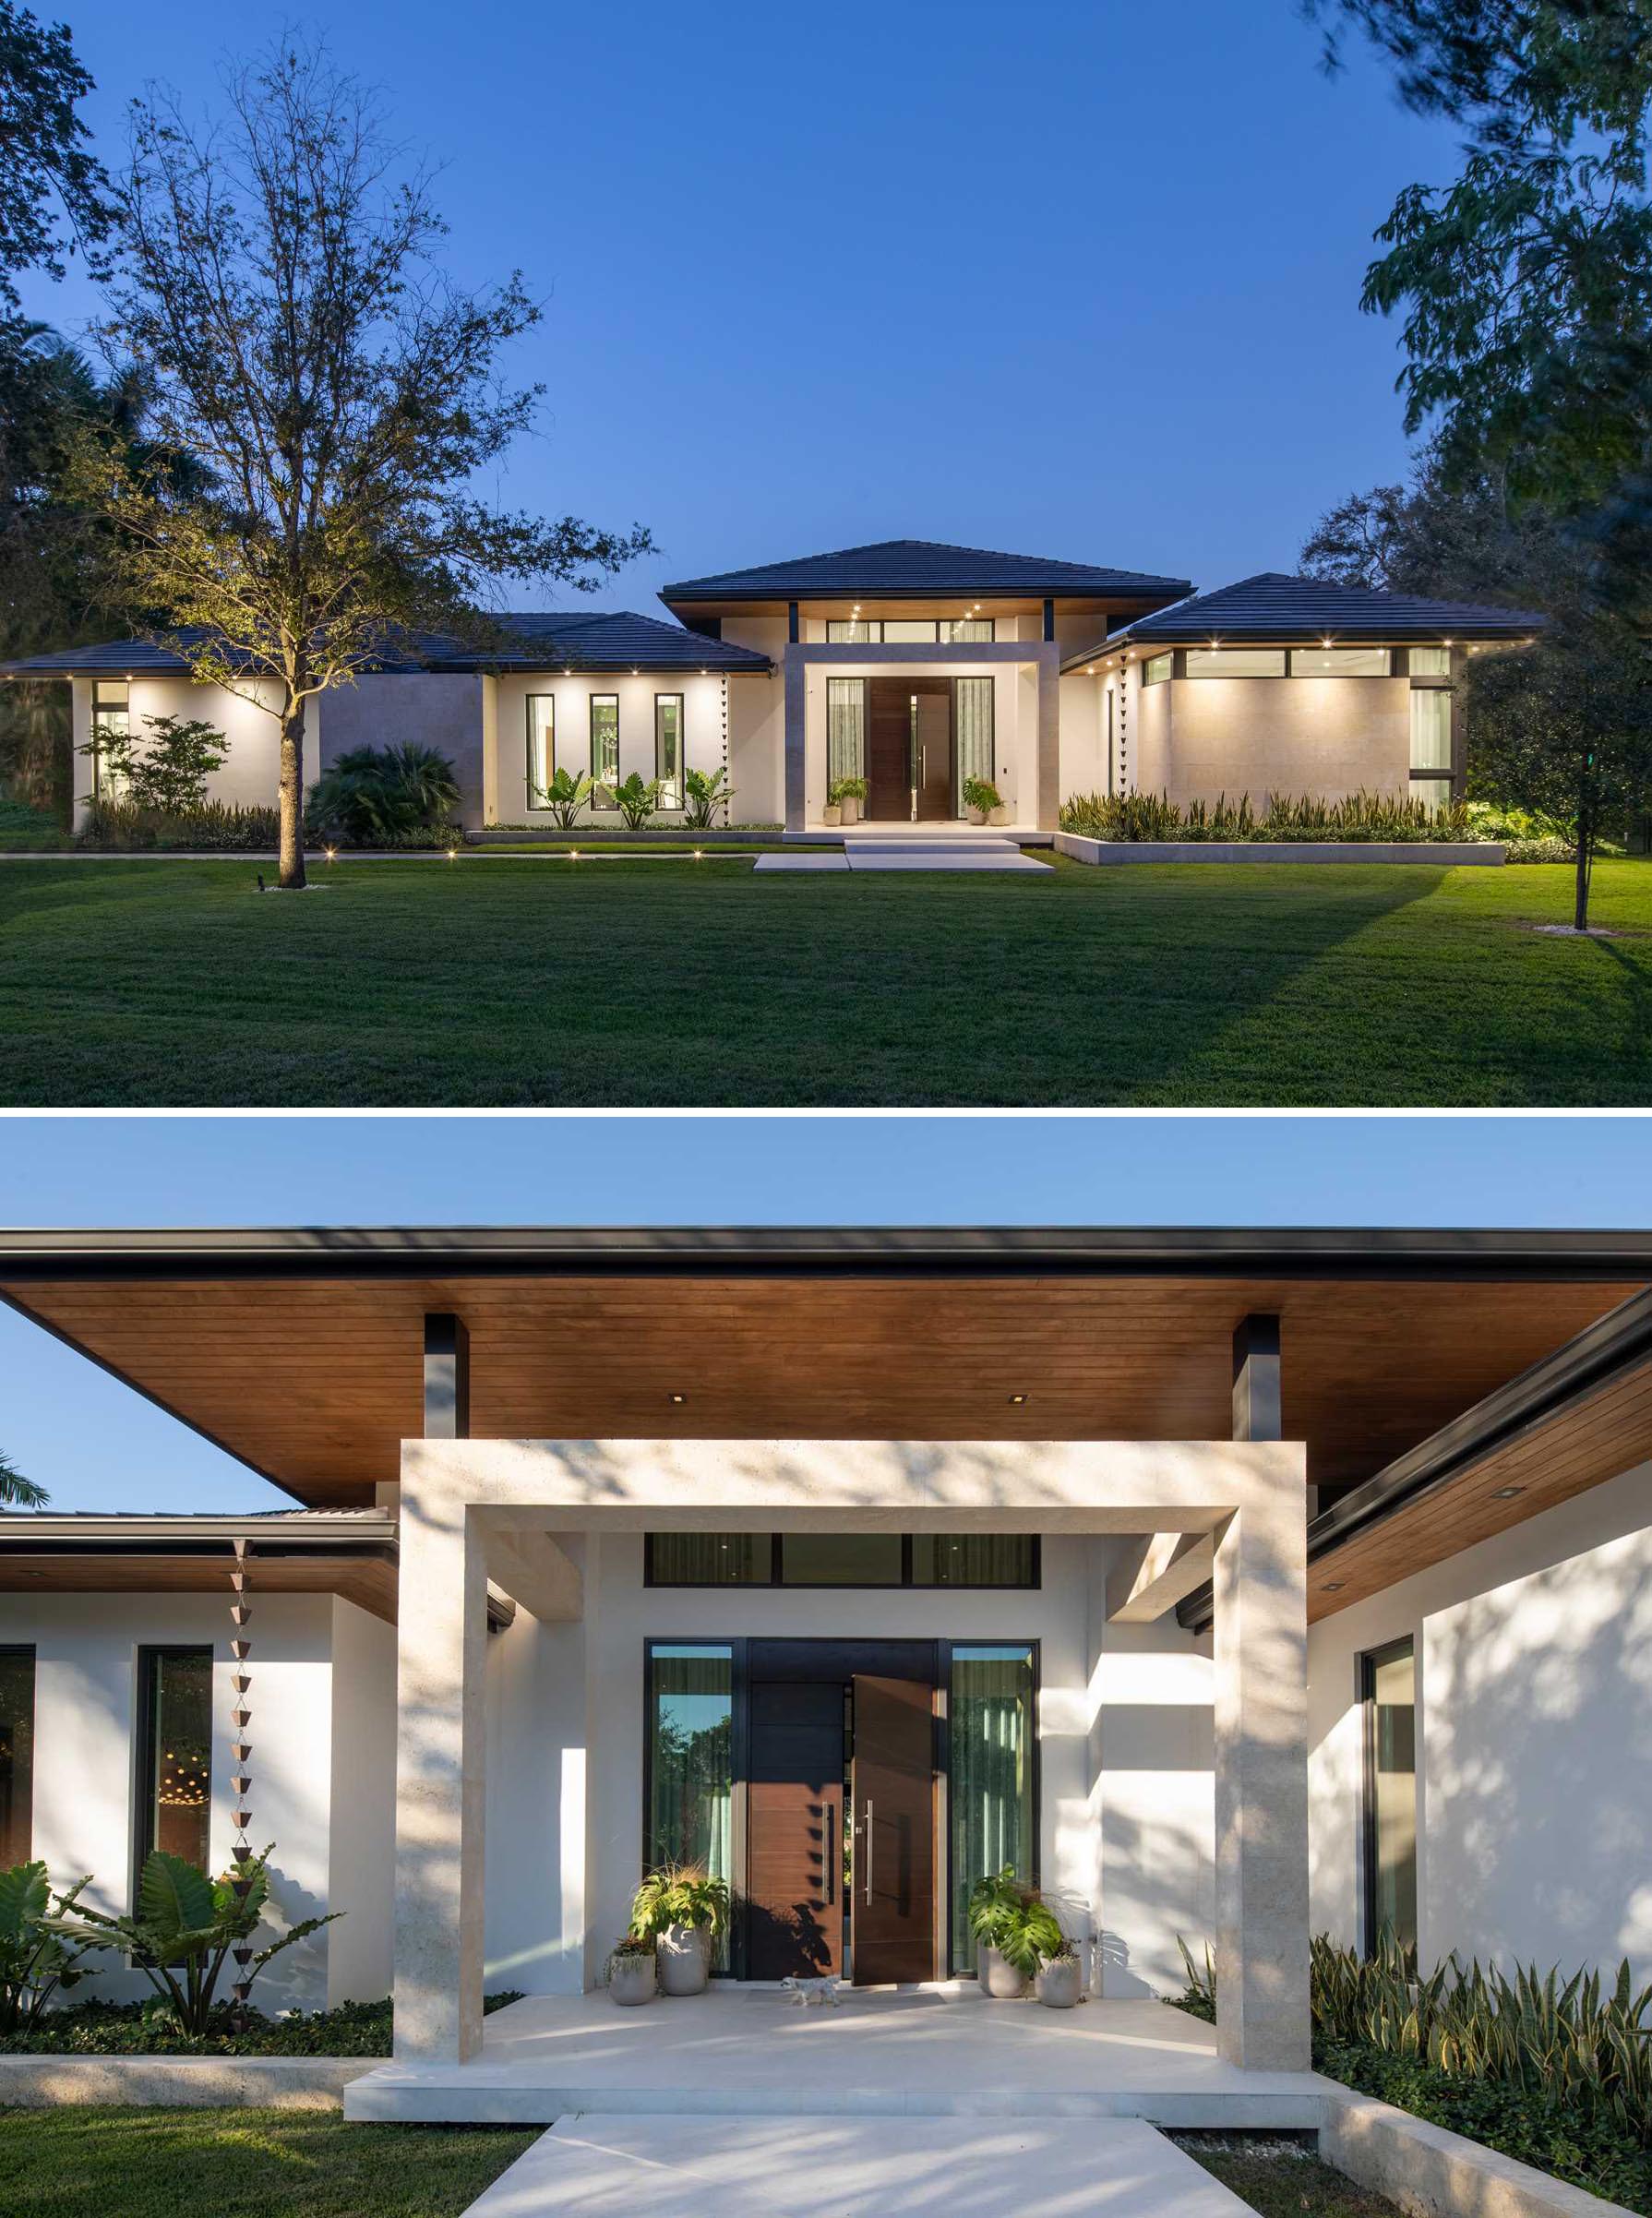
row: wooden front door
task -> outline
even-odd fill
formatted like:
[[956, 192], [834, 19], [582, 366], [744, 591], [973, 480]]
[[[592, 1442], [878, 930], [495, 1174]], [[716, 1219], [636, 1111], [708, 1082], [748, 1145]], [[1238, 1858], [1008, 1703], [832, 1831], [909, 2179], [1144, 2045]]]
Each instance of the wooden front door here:
[[774, 1681], [754, 1682], [750, 1690], [748, 1880], [748, 1975], [760, 1981], [837, 1973], [843, 1969], [843, 1798], [844, 1758], [844, 1691], [842, 1682]]
[[952, 688], [944, 677], [875, 677], [867, 681], [867, 762], [869, 791], [867, 812], [871, 821], [911, 821], [915, 809], [919, 820], [948, 819], [954, 814], [952, 789]]
[[933, 1690], [928, 1682], [857, 1674], [854, 1681], [854, 1750], [852, 1770], [854, 1847], [853, 1976], [856, 1984], [922, 1981], [934, 1975], [935, 1876]]
[[946, 821], [955, 816], [952, 794], [952, 688], [947, 679], [921, 679], [914, 682], [913, 714], [917, 818], [921, 821]]

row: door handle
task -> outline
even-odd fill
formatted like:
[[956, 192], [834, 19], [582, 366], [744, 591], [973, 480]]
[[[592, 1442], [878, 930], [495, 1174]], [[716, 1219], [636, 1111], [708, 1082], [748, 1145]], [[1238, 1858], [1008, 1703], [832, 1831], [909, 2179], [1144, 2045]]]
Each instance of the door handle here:
[[836, 1898], [836, 1864], [842, 1853], [842, 1843], [834, 1828], [832, 1806], [829, 1804], [822, 1804], [822, 1825], [823, 1899], [825, 1907], [832, 1907]]
[[872, 1898], [873, 1849], [873, 1800], [868, 1796], [865, 1805], [864, 1829], [865, 1833], [865, 1901], [869, 1907]]

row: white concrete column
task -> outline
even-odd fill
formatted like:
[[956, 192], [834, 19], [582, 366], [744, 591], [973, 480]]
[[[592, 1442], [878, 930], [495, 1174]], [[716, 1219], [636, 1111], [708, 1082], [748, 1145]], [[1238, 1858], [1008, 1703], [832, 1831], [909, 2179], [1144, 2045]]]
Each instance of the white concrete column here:
[[1275, 1483], [1253, 1485], [1218, 1539], [1214, 1567], [1215, 1879], [1218, 2049], [1225, 2060], [1251, 2069], [1306, 2070], [1310, 2066], [1306, 1619], [1306, 1523], [1302, 1486], [1284, 1471]]
[[398, 1625], [398, 1725], [396, 1804], [395, 2055], [409, 2061], [457, 2062], [479, 2053], [482, 2037], [485, 1711], [486, 1565], [482, 1536], [461, 1500], [403, 1487], [401, 1528]]

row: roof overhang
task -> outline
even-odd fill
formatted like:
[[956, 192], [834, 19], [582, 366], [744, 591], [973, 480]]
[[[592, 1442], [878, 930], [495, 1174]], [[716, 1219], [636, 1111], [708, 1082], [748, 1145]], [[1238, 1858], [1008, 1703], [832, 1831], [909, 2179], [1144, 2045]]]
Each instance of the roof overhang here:
[[1308, 1443], [1311, 1479], [1328, 1485], [1361, 1483], [1652, 1280], [1652, 1233], [1624, 1232], [1191, 1229], [365, 1229], [19, 1232], [0, 1236], [0, 1298], [291, 1493], [317, 1506], [372, 1505], [377, 1484], [398, 1477], [401, 1443], [423, 1430], [423, 1317], [457, 1312], [471, 1328], [473, 1430], [499, 1438], [688, 1437], [1206, 1439], [1229, 1436], [1233, 1327], [1252, 1311], [1282, 1316], [1287, 1433]]

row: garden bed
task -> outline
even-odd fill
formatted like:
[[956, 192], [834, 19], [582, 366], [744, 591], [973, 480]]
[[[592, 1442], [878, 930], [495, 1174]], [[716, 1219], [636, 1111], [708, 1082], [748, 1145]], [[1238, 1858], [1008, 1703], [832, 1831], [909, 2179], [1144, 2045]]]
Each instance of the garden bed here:
[[1054, 837], [1057, 849], [1077, 861], [1094, 865], [1158, 863], [1400, 863], [1441, 868], [1502, 865], [1508, 857], [1502, 845], [1483, 841], [1352, 841], [1321, 840], [1278, 841], [1257, 839], [1229, 841], [1165, 840], [1106, 840], [1059, 831]]
[[[244, 2028], [237, 2030], [228, 2008], [218, 2010], [213, 2031], [203, 2039], [186, 2040], [152, 2004], [90, 2001], [49, 2011], [40, 2031], [0, 2036], [0, 2060], [9, 2057], [123, 2056], [154, 2059], [169, 2057], [317, 2057], [385, 2059], [392, 2049], [392, 2004], [389, 1997], [372, 2004], [350, 2003], [328, 2010], [287, 2013], [271, 2019], [255, 2008], [247, 2011]], [[521, 1998], [520, 1991], [503, 1990], [485, 1997], [484, 2013], [490, 2013]]]

